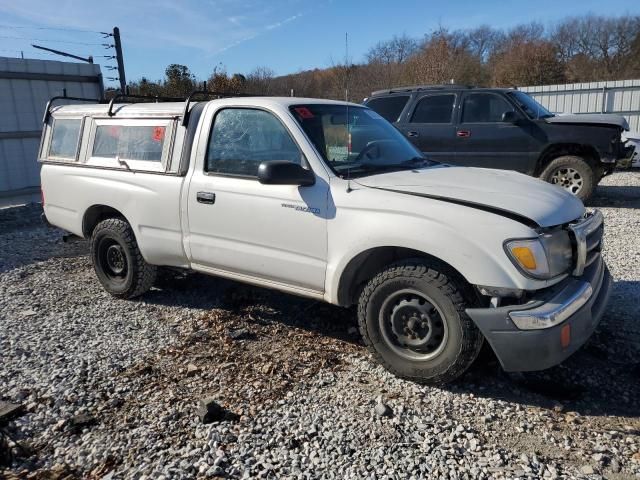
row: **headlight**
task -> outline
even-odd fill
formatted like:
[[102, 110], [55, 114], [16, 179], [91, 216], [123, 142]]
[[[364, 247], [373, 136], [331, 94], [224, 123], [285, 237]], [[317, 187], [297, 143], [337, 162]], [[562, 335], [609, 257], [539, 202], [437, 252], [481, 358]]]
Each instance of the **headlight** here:
[[543, 234], [536, 238], [530, 239], [518, 239], [505, 242], [505, 249], [512, 262], [527, 276], [540, 279], [551, 279], [567, 272], [572, 267], [572, 248], [568, 233], [564, 231], [555, 231], [557, 232]]

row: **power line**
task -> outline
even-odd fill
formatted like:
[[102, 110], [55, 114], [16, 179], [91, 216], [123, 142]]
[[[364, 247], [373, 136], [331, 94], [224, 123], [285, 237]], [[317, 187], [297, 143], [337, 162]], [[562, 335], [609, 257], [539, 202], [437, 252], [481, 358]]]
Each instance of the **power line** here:
[[31, 41], [46, 42], [61, 43], [72, 44], [93, 46], [95, 45], [100, 46], [111, 47], [111, 45], [103, 43], [93, 43], [83, 42], [69, 41], [48, 39], [34, 38], [26, 37], [10, 36], [6, 36], [0, 35], [0, 38], [13, 39], [26, 40]]
[[104, 32], [89, 30], [73, 28], [65, 27], [48, 27], [26, 26], [18, 26], [6, 25], [0, 24], [0, 28], [19, 29], [26, 29], [45, 30], [68, 31], [103, 34]]

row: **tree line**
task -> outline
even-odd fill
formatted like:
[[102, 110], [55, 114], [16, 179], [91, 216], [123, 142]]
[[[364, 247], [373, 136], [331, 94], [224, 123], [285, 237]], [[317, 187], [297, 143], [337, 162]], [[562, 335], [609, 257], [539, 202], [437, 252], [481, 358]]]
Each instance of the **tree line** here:
[[246, 74], [230, 74], [216, 66], [207, 80], [197, 79], [185, 65], [173, 64], [167, 67], [164, 80], [154, 81], [144, 78], [128, 84], [132, 93], [172, 96], [184, 96], [193, 90], [203, 88], [205, 83], [208, 90], [241, 93], [328, 98], [360, 101], [374, 90], [406, 85], [454, 83], [483, 86], [521, 86], [640, 78], [640, 16], [612, 17], [587, 15], [565, 19], [549, 27], [536, 22], [519, 25], [509, 29], [499, 29], [484, 25], [475, 28], [452, 30], [442, 27], [420, 38], [398, 35], [372, 46], [360, 62], [347, 58], [327, 68], [309, 70], [278, 76], [267, 66], [258, 67]]

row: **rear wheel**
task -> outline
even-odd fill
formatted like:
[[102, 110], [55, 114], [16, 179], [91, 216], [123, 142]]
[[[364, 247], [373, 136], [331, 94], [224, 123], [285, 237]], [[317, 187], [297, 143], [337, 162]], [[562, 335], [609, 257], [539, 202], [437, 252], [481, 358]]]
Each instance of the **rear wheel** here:
[[396, 263], [375, 276], [365, 287], [359, 300], [358, 313], [360, 331], [368, 348], [376, 359], [391, 372], [399, 376], [421, 382], [433, 384], [450, 382], [464, 373], [476, 358], [483, 344], [483, 336], [464, 311], [468, 305], [456, 283], [446, 275], [419, 260]]
[[102, 221], [93, 230], [91, 241], [91, 255], [95, 271], [100, 282], [109, 293], [118, 298], [132, 298], [141, 295], [150, 289], [156, 279], [157, 267], [148, 264], [144, 259], [141, 254], [131, 227], [125, 220], [118, 218], [111, 218]]
[[592, 168], [582, 157], [566, 155], [556, 158], [549, 163], [540, 175], [540, 178], [550, 183], [558, 186], [573, 194], [584, 201], [590, 197], [594, 190], [597, 182], [596, 177]]

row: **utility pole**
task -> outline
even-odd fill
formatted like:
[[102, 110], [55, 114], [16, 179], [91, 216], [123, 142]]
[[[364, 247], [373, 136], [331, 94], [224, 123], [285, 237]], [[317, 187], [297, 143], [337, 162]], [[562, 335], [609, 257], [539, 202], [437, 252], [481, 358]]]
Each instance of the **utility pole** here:
[[122, 48], [119, 29], [118, 27], [114, 27], [113, 32], [115, 51], [116, 49], [116, 58], [117, 62], [118, 74], [120, 85], [120, 90], [123, 95], [126, 91], [126, 81]]

